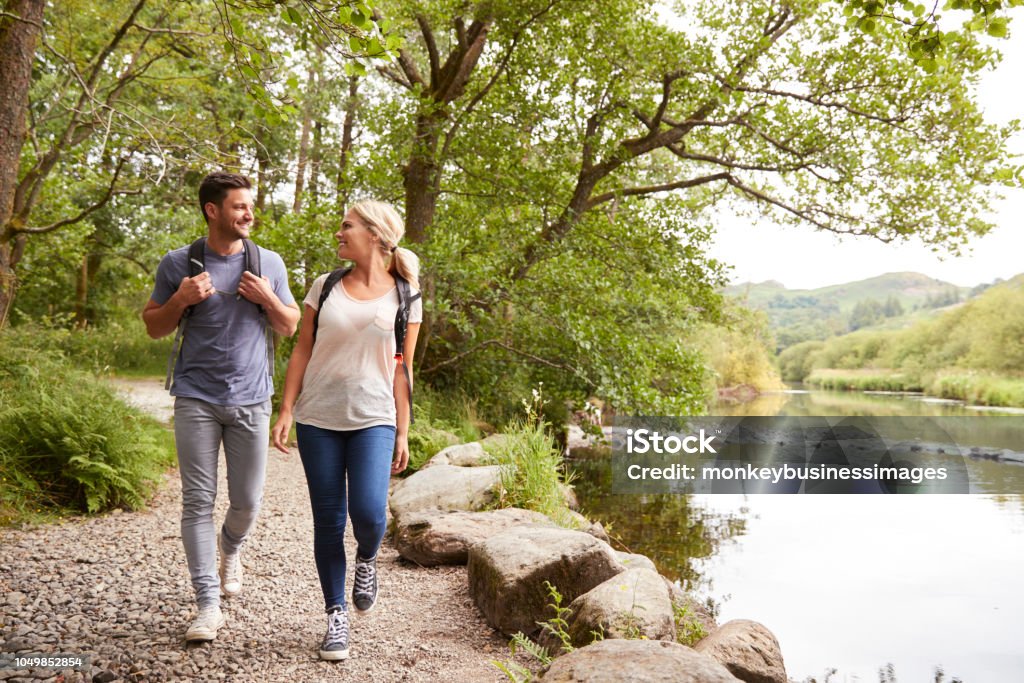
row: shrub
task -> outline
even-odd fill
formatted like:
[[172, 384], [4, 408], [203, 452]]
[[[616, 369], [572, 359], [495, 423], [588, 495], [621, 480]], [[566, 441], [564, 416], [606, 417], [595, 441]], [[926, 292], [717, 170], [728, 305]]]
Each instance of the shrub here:
[[405, 473], [410, 474], [421, 469], [428, 460], [444, 448], [459, 442], [458, 437], [448, 432], [423, 424], [419, 420], [411, 426], [408, 439], [410, 454], [409, 464]]
[[2, 503], [8, 513], [50, 507], [95, 512], [121, 506], [135, 509], [143, 505], [165, 467], [173, 462], [173, 442], [168, 431], [119, 399], [111, 388], [90, 374], [73, 368], [59, 348], [40, 349], [18, 343], [19, 335], [3, 333], [0, 346], [0, 475], [4, 480]]

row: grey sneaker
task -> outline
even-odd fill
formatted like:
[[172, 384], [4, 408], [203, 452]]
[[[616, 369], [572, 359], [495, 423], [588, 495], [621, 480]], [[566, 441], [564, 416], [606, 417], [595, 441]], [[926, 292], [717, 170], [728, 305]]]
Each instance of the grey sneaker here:
[[199, 641], [210, 641], [215, 639], [219, 628], [223, 627], [225, 623], [225, 619], [219, 605], [213, 605], [200, 609], [197, 617], [190, 626], [185, 635], [185, 640], [190, 642]]
[[373, 610], [376, 605], [378, 596], [378, 582], [376, 568], [376, 557], [368, 559], [363, 559], [356, 556], [354, 583], [352, 590], [352, 599], [357, 613], [367, 613]]
[[319, 650], [319, 657], [324, 660], [334, 661], [349, 658], [349, 625], [347, 612], [340, 606], [336, 605], [328, 609], [328, 625], [327, 630]]
[[223, 543], [223, 534], [219, 535], [220, 560], [219, 571], [221, 587], [222, 592], [228, 596], [236, 595], [240, 592], [242, 585], [242, 568], [240, 560], [240, 552], [231, 555], [225, 554]]

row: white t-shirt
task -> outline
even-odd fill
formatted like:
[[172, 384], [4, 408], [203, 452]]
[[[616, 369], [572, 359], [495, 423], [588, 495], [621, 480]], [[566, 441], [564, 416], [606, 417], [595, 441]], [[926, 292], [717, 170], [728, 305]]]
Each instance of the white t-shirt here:
[[[348, 431], [380, 425], [396, 425], [396, 413], [393, 383], [396, 370], [394, 324], [399, 304], [397, 286], [378, 299], [360, 300], [352, 297], [346, 292], [343, 281], [337, 283], [320, 312], [317, 335], [303, 379], [301, 392], [294, 408], [295, 421], [329, 430]], [[314, 282], [303, 302], [316, 310], [327, 273]], [[420, 323], [422, 319], [422, 301], [418, 298], [410, 306], [409, 323]]]

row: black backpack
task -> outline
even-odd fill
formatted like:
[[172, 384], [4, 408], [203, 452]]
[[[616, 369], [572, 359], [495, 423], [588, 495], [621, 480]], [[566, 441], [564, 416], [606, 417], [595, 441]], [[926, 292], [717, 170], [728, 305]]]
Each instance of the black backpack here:
[[[173, 370], [181, 351], [188, 319], [192, 315], [195, 305], [188, 307], [183, 314], [178, 326], [176, 335], [169, 358], [165, 388], [169, 390], [173, 383]], [[201, 237], [189, 245], [188, 256], [188, 270], [190, 278], [195, 277], [205, 271], [205, 253], [206, 237]], [[251, 273], [257, 277], [261, 277], [261, 266], [259, 249], [251, 239], [243, 239], [243, 247], [245, 258], [245, 270]], [[268, 367], [271, 378], [274, 374], [274, 352], [275, 346], [273, 332], [262, 306], [256, 305], [264, 322], [267, 345]]]
[[[412, 386], [408, 368], [404, 358], [404, 347], [411, 304], [422, 296], [419, 292], [412, 294], [409, 282], [398, 274], [393, 273], [396, 283], [399, 301], [399, 305], [395, 321], [394, 330], [396, 345], [395, 360], [401, 364], [406, 378], [409, 395], [410, 423], [414, 423], [412, 407]], [[327, 277], [324, 283], [319, 297], [318, 306], [313, 319], [313, 340], [315, 345], [319, 322], [319, 316], [327, 299], [337, 284], [353, 268], [349, 267], [344, 267], [332, 271]]]

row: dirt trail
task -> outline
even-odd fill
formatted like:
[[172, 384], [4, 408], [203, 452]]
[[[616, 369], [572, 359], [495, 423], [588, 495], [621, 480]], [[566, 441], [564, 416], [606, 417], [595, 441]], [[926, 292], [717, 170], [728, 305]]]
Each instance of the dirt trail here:
[[[429, 682], [506, 680], [489, 662], [508, 658], [507, 641], [485, 623], [466, 592], [466, 567], [421, 568], [401, 560], [388, 539], [380, 551], [381, 605], [364, 618], [353, 617], [350, 660], [336, 663], [320, 662], [315, 654], [326, 624], [313, 558], [311, 515], [303, 470], [295, 448], [287, 456], [271, 449], [264, 503], [257, 527], [243, 551], [246, 581], [242, 595], [222, 601], [228, 624], [212, 644], [186, 645], [182, 636], [193, 613], [193, 599], [179, 532], [180, 482], [175, 469], [167, 473], [166, 482], [147, 510], [73, 519], [55, 525], [0, 530], [1, 651], [24, 653], [76, 653], [89, 655], [93, 666], [86, 673], [0, 669], [0, 680], [115, 680], [142, 681], [189, 680], [276, 681], [398, 681]], [[131, 402], [166, 422], [172, 416], [172, 402], [159, 380], [118, 380], [118, 387]], [[227, 500], [222, 468], [216, 516], [222, 520]], [[349, 528], [348, 547], [355, 548]]]

